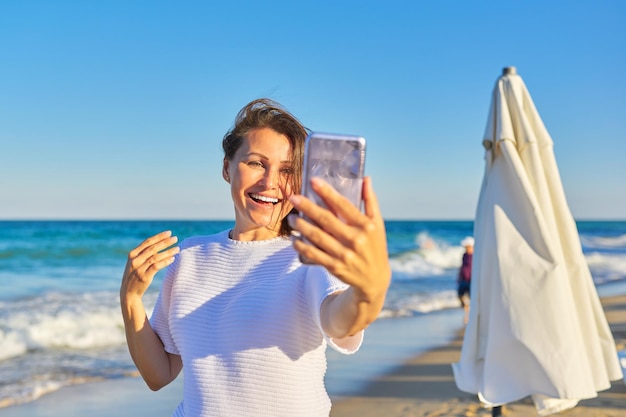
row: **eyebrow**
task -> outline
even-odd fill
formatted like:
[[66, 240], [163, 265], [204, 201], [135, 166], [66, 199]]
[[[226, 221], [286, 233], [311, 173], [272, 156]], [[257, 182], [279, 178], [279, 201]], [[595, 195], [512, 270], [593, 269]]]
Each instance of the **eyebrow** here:
[[[267, 156], [261, 153], [256, 152], [252, 152], [245, 155], [244, 155], [245, 157], [256, 156], [260, 157], [267, 160], [268, 159], [270, 159]], [[293, 160], [284, 160], [279, 162], [282, 164], [289, 164], [293, 163]]]

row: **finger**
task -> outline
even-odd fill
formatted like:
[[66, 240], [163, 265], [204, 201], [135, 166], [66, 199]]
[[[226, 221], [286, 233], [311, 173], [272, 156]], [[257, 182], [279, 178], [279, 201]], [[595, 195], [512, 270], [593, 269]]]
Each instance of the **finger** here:
[[163, 260], [171, 259], [175, 259], [175, 257], [180, 251], [180, 249], [177, 245], [166, 250], [157, 253], [151, 256], [148, 260], [148, 262], [153, 263], [157, 263], [162, 261]]
[[130, 252], [130, 254], [133, 258], [137, 256], [148, 247], [154, 244], [170, 237], [173, 232], [169, 231], [164, 231], [148, 238]]
[[[146, 240], [150, 245], [146, 247], [142, 244], [136, 249], [143, 248], [141, 252], [137, 254], [137, 250], [132, 251], [129, 255], [128, 263], [130, 270], [137, 270], [142, 274], [150, 265], [145, 264], [150, 262], [148, 260], [156, 254], [158, 254], [177, 242], [178, 238], [176, 236], [164, 237], [168, 235], [167, 233], [164, 234], [160, 234]], [[155, 239], [160, 236], [161, 238], [166, 237], [162, 240]]]
[[135, 258], [139, 263], [143, 263], [148, 258], [156, 253], [160, 252], [171, 246], [177, 242], [178, 238], [175, 236], [170, 236], [158, 241], [153, 242], [152, 244], [144, 248]]
[[180, 248], [176, 246], [164, 251], [156, 253], [140, 263], [136, 260], [135, 272], [141, 280], [150, 281], [158, 271], [166, 267], [175, 261], [175, 255], [179, 254]]
[[[335, 258], [339, 258], [345, 250], [345, 246], [341, 243], [341, 238], [338, 238], [330, 234], [322, 227], [320, 227], [305, 220], [294, 214], [288, 216], [289, 225], [300, 234], [301, 239], [306, 239], [307, 242], [303, 242], [304, 244], [313, 245], [323, 252]], [[348, 241], [347, 232], [340, 233], [335, 231], [336, 236], [337, 235], [347, 236], [343, 238]], [[340, 222], [339, 226], [343, 228], [348, 228]]]
[[[319, 234], [323, 231], [337, 239], [344, 242], [350, 238], [350, 232], [348, 226], [334, 214], [330, 211], [317, 205], [317, 204], [305, 197], [300, 195], [294, 195], [289, 199], [295, 208], [309, 220], [316, 229], [306, 228], [307, 233], [315, 233], [317, 237], [306, 236], [318, 242], [323, 238]], [[309, 223], [305, 220], [295, 222], [300, 224]], [[298, 226], [298, 232], [301, 228]]]
[[146, 259], [143, 263], [146, 264], [153, 264], [161, 261], [168, 258], [174, 258], [177, 253], [178, 255], [180, 249], [177, 245], [166, 250], [160, 251], [154, 253]]
[[359, 208], [354, 205], [351, 201], [336, 190], [327, 182], [319, 178], [313, 178], [311, 181], [311, 187], [324, 202], [330, 211], [345, 222], [349, 224], [360, 224], [359, 220], [361, 219], [362, 214]]
[[150, 276], [154, 276], [159, 270], [163, 269], [171, 264], [176, 260], [175, 255], [179, 253], [180, 249], [179, 247], [173, 247], [166, 251], [160, 252], [154, 255], [148, 259], [144, 265], [145, 267], [145, 274]]
[[306, 259], [306, 263], [318, 265], [322, 266], [332, 274], [340, 279], [348, 285], [356, 284], [350, 278], [350, 274], [346, 273], [348, 268], [340, 259], [338, 259], [317, 247], [299, 239], [295, 239], [293, 245], [295, 250]]
[[371, 177], [365, 177], [363, 187], [363, 196], [365, 213], [369, 218], [374, 219], [382, 219], [382, 218], [377, 197], [373, 189]]

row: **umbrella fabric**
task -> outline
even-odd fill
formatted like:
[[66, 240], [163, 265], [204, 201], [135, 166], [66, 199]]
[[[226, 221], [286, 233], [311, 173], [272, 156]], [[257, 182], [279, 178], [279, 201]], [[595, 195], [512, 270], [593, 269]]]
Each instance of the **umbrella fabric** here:
[[461, 390], [477, 394], [486, 405], [501, 405], [529, 396], [533, 397], [539, 415], [546, 415], [573, 407], [582, 399], [596, 397], [598, 391], [610, 388], [610, 381], [622, 378], [614, 341], [583, 254], [575, 223], [567, 204], [553, 152], [553, 143], [520, 76], [512, 73], [498, 78], [494, 91], [484, 140], [486, 167], [474, 224], [475, 245], [471, 287], [472, 301], [460, 361], [452, 365], [457, 386]]

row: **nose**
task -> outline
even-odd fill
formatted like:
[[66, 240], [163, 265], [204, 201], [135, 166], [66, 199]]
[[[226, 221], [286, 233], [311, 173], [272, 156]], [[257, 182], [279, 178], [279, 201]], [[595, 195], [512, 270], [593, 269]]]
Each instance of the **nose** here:
[[267, 169], [264, 174], [262, 179], [263, 183], [267, 190], [268, 189], [272, 189], [277, 187], [279, 182], [279, 173], [277, 169]]

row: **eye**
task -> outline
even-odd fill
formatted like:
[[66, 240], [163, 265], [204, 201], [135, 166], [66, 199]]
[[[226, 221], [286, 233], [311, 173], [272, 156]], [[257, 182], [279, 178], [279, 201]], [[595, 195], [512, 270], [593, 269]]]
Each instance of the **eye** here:
[[280, 171], [282, 175], [287, 176], [292, 176], [294, 171], [292, 167], [288, 166], [286, 167], [282, 167]]
[[254, 160], [255, 161], [249, 161], [248, 160], [247, 165], [254, 168], [263, 168], [263, 166], [262, 162]]

